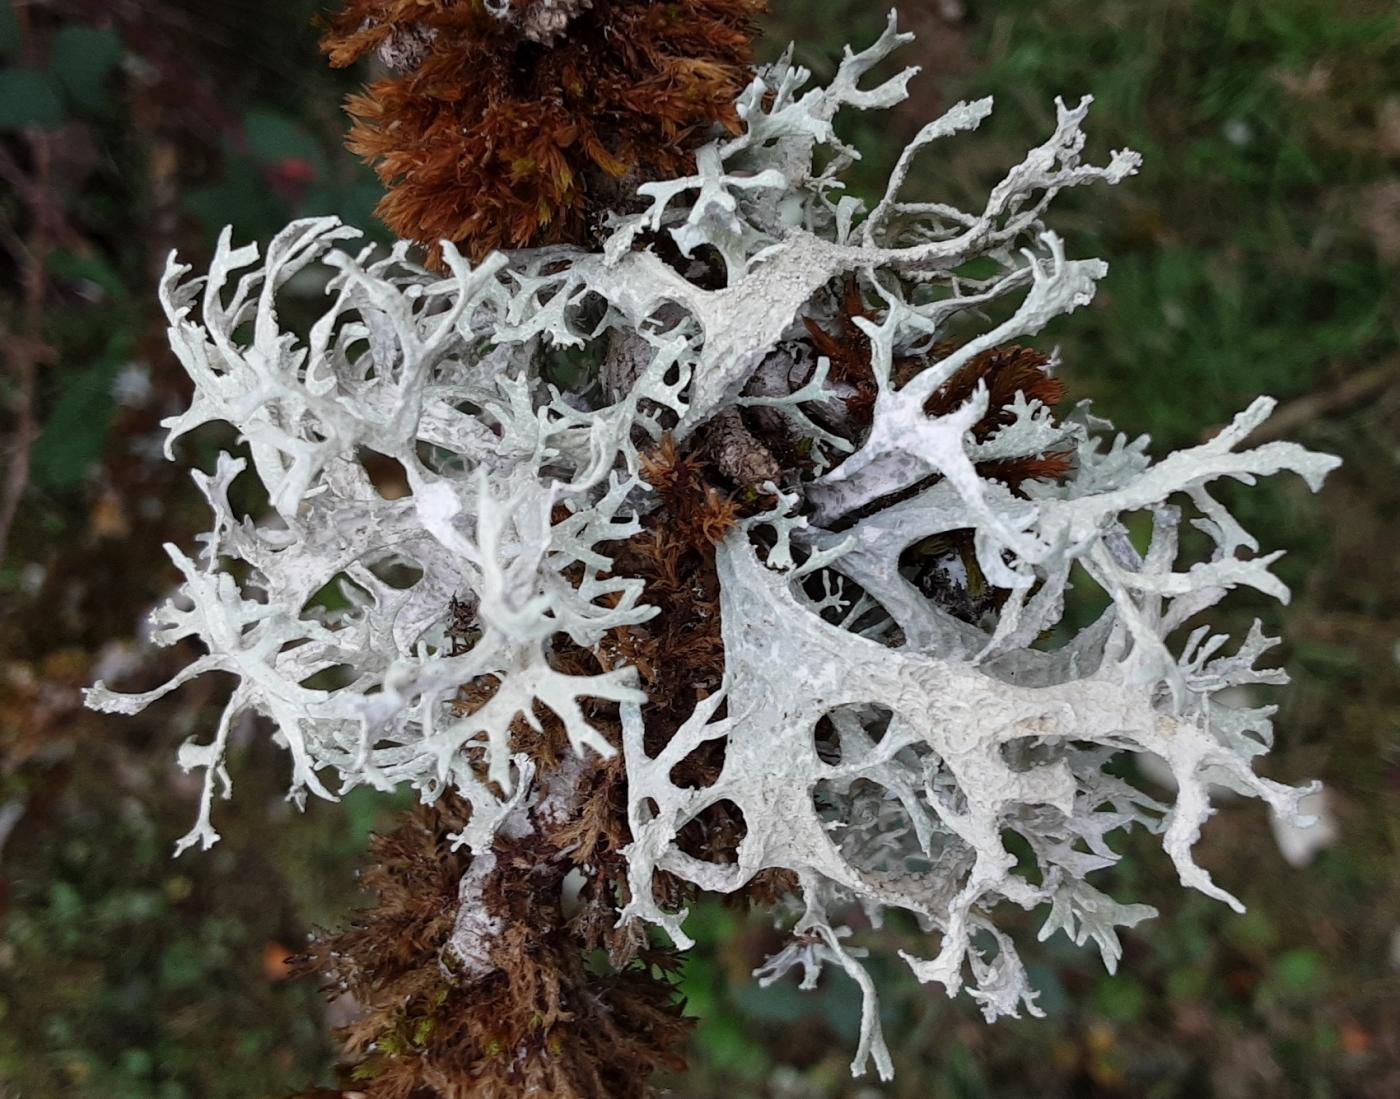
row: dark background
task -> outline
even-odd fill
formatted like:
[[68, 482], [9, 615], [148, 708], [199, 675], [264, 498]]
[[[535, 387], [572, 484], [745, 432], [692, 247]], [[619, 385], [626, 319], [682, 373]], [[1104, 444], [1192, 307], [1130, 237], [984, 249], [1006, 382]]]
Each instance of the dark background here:
[[[846, 121], [867, 156], [854, 175], [868, 193], [915, 128], [960, 97], [995, 93], [999, 110], [983, 129], [925, 153], [918, 186], [947, 200], [972, 202], [1052, 126], [1054, 96], [1094, 93], [1090, 153], [1128, 145], [1145, 154], [1143, 173], [1118, 187], [1067, 193], [1050, 219], [1076, 255], [1103, 255], [1112, 267], [1093, 307], [1057, 321], [1039, 342], [1062, 347], [1068, 388], [1130, 432], [1151, 432], [1157, 452], [1198, 440], [1262, 391], [1282, 400], [1276, 431], [1346, 459], [1318, 498], [1287, 480], [1235, 492], [1232, 505], [1265, 546], [1289, 551], [1277, 569], [1295, 592], [1287, 609], [1239, 594], [1220, 617], [1241, 632], [1255, 613], [1282, 637], [1295, 684], [1279, 694], [1278, 747], [1262, 768], [1277, 779], [1323, 778], [1339, 837], [1303, 868], [1285, 862], [1259, 805], [1228, 800], [1206, 830], [1199, 859], [1250, 906], [1245, 917], [1179, 887], [1162, 852], [1132, 838], [1106, 889], [1160, 907], [1163, 916], [1128, 933], [1118, 976], [1061, 937], [1034, 945], [1038, 917], [1013, 923], [1050, 1017], [986, 1026], [968, 1003], [914, 983], [893, 953], [908, 932], [892, 928], [875, 961], [899, 1076], [891, 1086], [849, 1080], [859, 995], [844, 977], [829, 974], [817, 992], [757, 988], [748, 975], [771, 944], [764, 922], [715, 905], [697, 910], [684, 990], [701, 1020], [681, 1097], [1400, 1096], [1400, 312], [1400, 15], [1394, 3], [1345, 0], [910, 0], [901, 14], [921, 38], [901, 58], [924, 68], [898, 111]], [[141, 620], [176, 577], [159, 543], [189, 544], [205, 518], [185, 471], [160, 459], [158, 419], [185, 406], [187, 382], [165, 348], [153, 284], [172, 247], [199, 268], [221, 226], [262, 241], [295, 214], [333, 212], [368, 229], [378, 185], [341, 147], [340, 98], [368, 73], [331, 73], [316, 50], [315, 2], [176, 0], [0, 0], [0, 429], [0, 1098], [263, 1099], [329, 1079], [334, 1017], [311, 982], [288, 980], [284, 956], [357, 904], [354, 870], [367, 835], [400, 807], [366, 791], [300, 814], [282, 800], [288, 762], [256, 727], [246, 730], [231, 760], [237, 795], [216, 814], [224, 839], [211, 853], [169, 854], [194, 817], [197, 787], [174, 767], [175, 745], [208, 722], [226, 684], [203, 679], [136, 719], [103, 718], [80, 709], [79, 687], [139, 662], [151, 683], [179, 656], [148, 653], [138, 642]], [[798, 59], [824, 78], [846, 41], [870, 41], [884, 16], [862, 0], [774, 0], [762, 56], [799, 37]], [[200, 464], [228, 440], [206, 430], [179, 455]]]

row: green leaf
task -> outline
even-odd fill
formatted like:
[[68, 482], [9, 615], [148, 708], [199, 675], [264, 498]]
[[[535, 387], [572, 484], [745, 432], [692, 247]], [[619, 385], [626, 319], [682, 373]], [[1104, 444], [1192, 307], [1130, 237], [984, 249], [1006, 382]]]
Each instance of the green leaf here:
[[1101, 978], [1094, 991], [1094, 1007], [1111, 1021], [1126, 1025], [1134, 1023], [1141, 1017], [1147, 1002], [1146, 992], [1142, 985], [1128, 975], [1121, 975]]
[[18, 54], [21, 46], [21, 39], [18, 21], [14, 11], [13, 4], [8, 0], [0, 0], [0, 57], [12, 57]]
[[707, 1061], [718, 1067], [740, 1075], [755, 1076], [766, 1071], [771, 1062], [768, 1052], [757, 1041], [736, 1015], [721, 1012], [704, 1016], [696, 1029], [694, 1040], [698, 1048], [702, 1050]]
[[116, 33], [108, 28], [76, 26], [62, 28], [55, 36], [50, 49], [50, 72], [76, 105], [87, 110], [100, 109], [106, 100], [104, 83], [122, 56], [122, 43]]
[[1166, 977], [1166, 987], [1169, 998], [1176, 1002], [1184, 1004], [1195, 1004], [1207, 999], [1210, 991], [1210, 973], [1203, 967], [1185, 967], [1171, 970]]
[[154, 1061], [149, 1051], [142, 1049], [127, 1049], [121, 1055], [121, 1065], [123, 1072], [132, 1077], [144, 1077], [150, 1074], [154, 1068]]
[[86, 281], [94, 284], [112, 298], [123, 298], [126, 292], [126, 285], [120, 273], [98, 252], [79, 254], [66, 249], [55, 249], [47, 258], [46, 267], [50, 274], [60, 279], [76, 282]]
[[1225, 935], [1233, 943], [1246, 950], [1261, 952], [1270, 952], [1278, 942], [1278, 932], [1268, 913], [1252, 907], [1244, 916], [1226, 922]]
[[944, 1078], [947, 1085], [947, 1093], [954, 1099], [984, 1099], [992, 1093], [977, 1058], [968, 1047], [959, 1043], [949, 1047], [945, 1054]]
[[55, 127], [63, 121], [64, 114], [59, 97], [46, 74], [38, 70], [26, 68], [0, 68], [0, 130], [12, 130], [30, 126], [45, 128]]
[[300, 163], [305, 165], [315, 179], [323, 178], [326, 173], [326, 160], [320, 144], [311, 132], [288, 116], [269, 111], [254, 109], [244, 115], [244, 126], [250, 150], [254, 159], [265, 165], [279, 167]]
[[158, 973], [161, 984], [167, 988], [177, 990], [193, 990], [201, 985], [206, 967], [198, 946], [190, 942], [177, 940], [166, 946], [159, 957]]
[[1319, 994], [1326, 982], [1327, 966], [1321, 954], [1314, 949], [1298, 948], [1286, 952], [1279, 956], [1273, 965], [1272, 984], [1284, 996], [1295, 999], [1302, 999]]
[[796, 980], [784, 980], [762, 989], [754, 981], [740, 985], [733, 990], [734, 1002], [746, 1018], [770, 1024], [792, 1024], [809, 1019], [816, 1015], [823, 1005], [818, 994], [799, 990]]
[[109, 360], [69, 374], [64, 380], [62, 394], [46, 422], [33, 450], [34, 480], [39, 487], [50, 490], [70, 489], [80, 483], [101, 455], [106, 441], [114, 408], [111, 387], [119, 364]]
[[290, 215], [288, 209], [268, 187], [258, 171], [244, 158], [226, 160], [223, 177], [209, 187], [186, 191], [183, 201], [184, 208], [201, 222], [212, 238], [227, 224], [238, 226], [241, 235], [247, 238], [271, 237]]

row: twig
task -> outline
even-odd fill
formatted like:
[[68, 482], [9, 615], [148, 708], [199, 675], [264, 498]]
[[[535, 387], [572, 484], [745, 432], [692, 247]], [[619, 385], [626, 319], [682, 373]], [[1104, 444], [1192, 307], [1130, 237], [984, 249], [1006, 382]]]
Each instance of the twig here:
[[[32, 446], [40, 431], [34, 411], [37, 367], [52, 357], [52, 351], [41, 338], [46, 287], [45, 269], [52, 238], [63, 234], [64, 220], [51, 199], [51, 150], [48, 137], [40, 130], [29, 133], [35, 169], [28, 188], [21, 187], [14, 177], [23, 176], [7, 155], [0, 167], [28, 203], [30, 214], [28, 241], [18, 243], [15, 260], [23, 272], [23, 331], [13, 335], [0, 324], [0, 340], [9, 350], [11, 365], [18, 377], [14, 428], [8, 465], [0, 498], [0, 566], [4, 562], [14, 520], [29, 484]], [[16, 12], [24, 32], [26, 58], [32, 60], [34, 52], [27, 11], [21, 7]]]
[[1395, 358], [1370, 369], [1349, 375], [1333, 388], [1304, 396], [1284, 405], [1253, 434], [1253, 441], [1267, 441], [1292, 437], [1303, 427], [1317, 420], [1325, 418], [1384, 393], [1391, 386], [1400, 384], [1400, 358]]
[[31, 448], [39, 432], [33, 412], [36, 366], [38, 358], [31, 346], [31, 340], [13, 335], [0, 325], [0, 341], [9, 348], [13, 367], [18, 375], [16, 425], [10, 447], [10, 457], [0, 498], [0, 566], [4, 562], [10, 533], [19, 504], [28, 486]]
[[[0, 324], [0, 340], [8, 348], [12, 368], [18, 376], [14, 429], [9, 448], [10, 454], [3, 489], [0, 493], [0, 565], [4, 562], [14, 520], [29, 483], [32, 447], [40, 432], [34, 409], [38, 363], [51, 359], [52, 351], [43, 341], [41, 335], [46, 283], [44, 272], [48, 250], [47, 233], [36, 210], [32, 219], [30, 239], [16, 260], [22, 265], [24, 288], [24, 331], [12, 334]], [[41, 187], [47, 183], [49, 162], [47, 141], [39, 136], [34, 145], [37, 174]]]
[[[1392, 386], [1400, 385], [1400, 356], [1369, 369], [1347, 375], [1336, 385], [1328, 389], [1308, 394], [1283, 405], [1249, 436], [1249, 443], [1255, 444], [1292, 438], [1303, 428], [1319, 420], [1325, 419], [1383, 393]], [[1202, 433], [1206, 441], [1222, 430], [1218, 425]]]
[[0, 806], [0, 852], [2, 852], [12, 830], [23, 816], [26, 808], [26, 804], [23, 798], [16, 798]]

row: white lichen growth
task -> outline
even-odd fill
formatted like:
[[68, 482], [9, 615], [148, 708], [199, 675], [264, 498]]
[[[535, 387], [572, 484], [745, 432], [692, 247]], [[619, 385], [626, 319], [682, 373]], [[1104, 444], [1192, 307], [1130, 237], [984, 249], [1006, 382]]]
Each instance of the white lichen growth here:
[[[1036, 401], [1018, 403], [1011, 424], [979, 442], [968, 431], [987, 411], [986, 389], [949, 415], [928, 415], [925, 402], [976, 354], [1031, 334], [1091, 300], [1107, 264], [1071, 258], [1041, 218], [1060, 189], [1127, 178], [1138, 157], [1117, 152], [1104, 167], [1080, 162], [1087, 102], [1058, 106], [1056, 128], [971, 211], [901, 197], [916, 154], [985, 120], [991, 101], [958, 104], [914, 138], [873, 209], [842, 193], [841, 173], [857, 155], [832, 129], [838, 111], [888, 108], [902, 100], [913, 69], [869, 88], [860, 81], [904, 39], [891, 24], [871, 48], [845, 57], [828, 87], [804, 91], [810, 75], [786, 58], [762, 71], [738, 103], [744, 131], [700, 148], [695, 177], [642, 185], [638, 212], [614, 218], [599, 251], [560, 246], [493, 256], [474, 270], [445, 245], [446, 278], [412, 265], [402, 244], [386, 256], [340, 250], [356, 233], [327, 218], [294, 223], [259, 256], [222, 238], [207, 278], [171, 261], [160, 287], [173, 347], [197, 386], [192, 408], [169, 423], [171, 440], [210, 420], [234, 425], [252, 461], [221, 454], [212, 475], [195, 474], [216, 518], [194, 558], [168, 547], [185, 581], [156, 617], [159, 643], [196, 637], [208, 651], [165, 686], [138, 696], [91, 688], [92, 706], [129, 714], [204, 671], [231, 671], [239, 681], [211, 738], [182, 748], [181, 765], [206, 771], [198, 825], [178, 846], [213, 843], [212, 796], [230, 791], [223, 760], [232, 722], [245, 711], [269, 717], [293, 760], [292, 795], [333, 798], [355, 785], [416, 786], [425, 802], [454, 786], [473, 806], [465, 843], [487, 860], [494, 832], [531, 791], [534, 769], [512, 744], [511, 724], [552, 710], [578, 752], [624, 753], [629, 811], [631, 901], [621, 918], [656, 923], [685, 946], [684, 915], [653, 900], [658, 870], [723, 894], [776, 867], [800, 883], [790, 943], [758, 973], [766, 983], [801, 965], [806, 988], [830, 962], [861, 984], [866, 1007], [853, 1070], [891, 1074], [872, 983], [842, 917], [902, 908], [930, 932], [927, 956], [904, 956], [917, 978], [975, 996], [988, 1019], [1038, 1010], [1015, 946], [994, 919], [999, 904], [1048, 909], [1042, 933], [1095, 941], [1110, 972], [1122, 953], [1116, 932], [1155, 913], [1108, 897], [1087, 879], [1116, 860], [1108, 835], [1136, 825], [1158, 834], [1183, 883], [1239, 907], [1191, 857], [1216, 785], [1262, 800], [1287, 820], [1307, 793], [1257, 776], [1252, 763], [1270, 747], [1270, 708], [1235, 709], [1220, 699], [1227, 688], [1286, 679], [1255, 664], [1272, 643], [1256, 626], [1238, 646], [1201, 625], [1173, 652], [1171, 635], [1240, 584], [1287, 599], [1254, 540], [1217, 500], [1215, 485], [1291, 470], [1315, 489], [1337, 460], [1287, 443], [1245, 446], [1274, 403], [1261, 397], [1209, 442], [1158, 460], [1082, 408], [1062, 419]], [[650, 617], [639, 580], [613, 575], [609, 547], [634, 536], [653, 501], [638, 455], [669, 430], [681, 441], [738, 407], [781, 417], [808, 442], [817, 472], [766, 485], [773, 509], [735, 526], [718, 550], [726, 678], [657, 756], [648, 755], [635, 670], [569, 676], [550, 665], [560, 635], [585, 648]], [[880, 320], [863, 320], [878, 389], [869, 428], [843, 428], [827, 364], [807, 345], [803, 318], [828, 319], [830, 286], [853, 276]], [[1009, 592], [998, 613], [977, 625], [948, 614], [901, 571], [900, 554], [922, 538], [969, 530], [987, 582]], [[747, 830], [730, 862], [708, 862], [681, 851], [680, 829], [721, 800], [738, 807]], [[279, 323], [278, 297], [291, 277], [315, 267], [327, 273], [328, 308], [303, 337]], [[1108, 595], [1102, 617], [1055, 649], [1039, 640], [1060, 621], [1072, 568]], [[1054, 453], [1073, 454], [1066, 477], [1010, 488], [977, 472], [976, 463]], [[1131, 754], [1158, 756], [1177, 784], [1165, 805], [1109, 772], [1110, 761]], [[720, 777], [701, 790], [672, 783], [674, 764], [715, 739], [726, 742]], [[249, 467], [267, 491], [267, 517], [239, 516], [229, 501], [230, 482]], [[408, 494], [382, 496], [362, 463], [371, 451], [399, 463]], [[587, 718], [581, 699], [619, 703], [623, 741], [616, 746]], [[595, 362], [620, 346], [628, 357], [565, 387], [551, 364]], [[933, 348], [979, 311], [1003, 318], [939, 358]], [[1184, 560], [1177, 535], [1184, 514], [1214, 547], [1206, 560]], [[465, 647], [448, 639], [451, 604], [472, 608], [477, 632]], [[461, 686], [488, 676], [500, 685], [474, 713], [455, 704]], [[929, 355], [931, 365], [899, 387], [892, 364]], [[1018, 834], [1037, 865], [1026, 875], [1003, 839]], [[1152, 532], [1144, 553], [1127, 536], [1135, 513]]]

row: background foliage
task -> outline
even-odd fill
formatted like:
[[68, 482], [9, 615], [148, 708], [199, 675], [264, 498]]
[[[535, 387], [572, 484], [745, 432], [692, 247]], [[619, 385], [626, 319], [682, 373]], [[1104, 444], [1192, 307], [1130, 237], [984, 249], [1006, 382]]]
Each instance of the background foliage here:
[[[928, 194], [970, 201], [1048, 129], [1054, 95], [1094, 94], [1093, 153], [1128, 144], [1146, 155], [1143, 173], [1119, 188], [1064, 195], [1054, 220], [1077, 254], [1104, 255], [1113, 268], [1093, 308], [1064, 319], [1043, 340], [1061, 345], [1069, 390], [1164, 448], [1193, 441], [1263, 391], [1284, 401], [1278, 429], [1347, 460], [1318, 499], [1286, 481], [1242, 492], [1238, 515], [1289, 555], [1279, 569], [1296, 594], [1284, 612], [1237, 595], [1232, 612], [1281, 629], [1296, 682], [1284, 695], [1270, 775], [1327, 782], [1340, 838], [1304, 869], [1286, 864], [1258, 807], [1227, 805], [1207, 829], [1201, 861], [1251, 906], [1245, 917], [1179, 889], [1163, 856], [1135, 850], [1115, 874], [1164, 915], [1129, 934], [1118, 977], [1061, 938], [1028, 949], [1049, 1019], [991, 1026], [889, 964], [883, 995], [899, 1078], [885, 1089], [846, 1076], [859, 996], [836, 974], [815, 993], [756, 988], [748, 976], [772, 943], [766, 926], [715, 904], [692, 917], [701, 944], [686, 967], [685, 991], [701, 1022], [679, 1096], [1388, 1096], [1400, 1094], [1400, 598], [1400, 282], [1400, 12], [1381, 0], [913, 0], [901, 6], [923, 74], [898, 118], [862, 118], [857, 186], [872, 189], [909, 133], [956, 98], [994, 93], [999, 109], [980, 135], [947, 144], [921, 166]], [[355, 905], [354, 869], [368, 833], [393, 810], [370, 793], [300, 814], [281, 800], [284, 761], [249, 728], [233, 761], [239, 796], [222, 810], [220, 847], [171, 862], [168, 846], [187, 828], [196, 792], [173, 765], [175, 744], [209, 715], [219, 684], [191, 687], [138, 722], [102, 720], [78, 708], [77, 687], [125, 661], [156, 683], [161, 661], [128, 639], [173, 576], [158, 544], [189, 540], [201, 517], [186, 476], [157, 457], [156, 422], [186, 400], [153, 300], [154, 276], [172, 246], [199, 261], [224, 223], [261, 240], [295, 214], [334, 212], [365, 227], [379, 187], [341, 148], [339, 100], [365, 73], [335, 74], [318, 60], [315, 0], [210, 5], [196, 0], [0, 0], [0, 332], [4, 442], [0, 512], [0, 1096], [239, 1097], [279, 1096], [328, 1076], [327, 1008], [314, 987], [286, 979], [285, 955]], [[796, 37], [800, 61], [828, 75], [842, 43], [874, 37], [884, 13], [858, 0], [773, 0], [765, 57]], [[225, 440], [203, 435], [184, 454], [203, 464]]]

